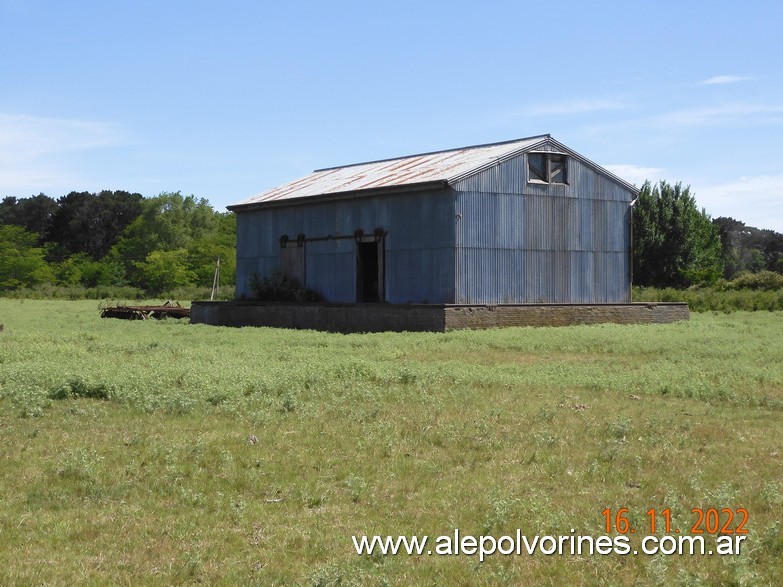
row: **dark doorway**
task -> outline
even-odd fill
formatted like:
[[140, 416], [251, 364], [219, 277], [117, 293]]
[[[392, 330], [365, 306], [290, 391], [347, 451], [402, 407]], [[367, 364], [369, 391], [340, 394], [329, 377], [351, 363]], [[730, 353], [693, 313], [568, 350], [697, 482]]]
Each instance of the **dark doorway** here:
[[382, 302], [382, 264], [380, 252], [382, 251], [377, 241], [370, 242], [357, 242], [357, 302], [362, 303]]

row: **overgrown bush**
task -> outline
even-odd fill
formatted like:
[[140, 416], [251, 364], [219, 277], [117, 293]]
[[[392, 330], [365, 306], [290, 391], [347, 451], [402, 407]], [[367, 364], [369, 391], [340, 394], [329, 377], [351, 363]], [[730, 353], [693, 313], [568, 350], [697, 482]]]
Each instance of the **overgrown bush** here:
[[725, 288], [734, 290], [743, 289], [760, 290], [769, 291], [783, 289], [783, 275], [772, 271], [762, 271], [757, 273], [743, 272], [739, 274], [732, 280], [725, 283]]
[[80, 378], [74, 377], [51, 389], [49, 395], [50, 399], [59, 400], [78, 398], [86, 398], [106, 400], [110, 398], [110, 390], [107, 385], [103, 383], [91, 384]]
[[146, 298], [144, 290], [129, 286], [108, 286], [86, 287], [79, 285], [56, 285], [45, 283], [30, 287], [0, 292], [0, 297], [19, 299], [57, 299], [72, 300], [95, 299], [134, 299], [139, 300]]
[[[197, 301], [210, 300], [212, 290], [208, 287], [200, 287], [193, 286], [189, 287], [179, 287], [165, 291], [159, 296], [164, 299], [177, 300], [190, 300]], [[235, 296], [235, 288], [232, 284], [231, 286], [222, 285], [216, 295], [215, 300], [233, 300]]]
[[783, 289], [770, 291], [745, 289], [722, 289], [718, 287], [705, 287], [680, 290], [672, 288], [646, 288], [634, 287], [633, 292], [633, 302], [684, 302], [688, 303], [690, 310], [698, 312], [715, 311], [728, 313], [735, 311], [776, 311], [783, 310]]
[[317, 302], [322, 301], [322, 296], [316, 291], [306, 288], [296, 279], [277, 270], [263, 279], [257, 274], [253, 274], [249, 284], [253, 299], [258, 301], [273, 302]]
[[720, 280], [712, 286], [695, 286], [685, 289], [644, 287], [633, 287], [633, 302], [687, 302], [692, 311], [718, 311], [722, 312], [743, 311], [774, 311], [783, 310], [783, 275], [770, 271], [762, 271], [757, 273], [744, 272], [739, 274], [732, 281]]
[[[79, 285], [54, 285], [46, 283], [32, 287], [0, 292], [0, 297], [16, 299], [81, 300], [89, 299], [104, 300], [144, 300], [153, 298], [164, 300], [209, 300], [211, 296], [211, 288], [191, 286], [187, 287], [178, 287], [164, 291], [153, 296], [152, 292], [129, 286], [109, 286], [86, 287]], [[234, 300], [235, 290], [234, 286], [221, 286], [216, 299], [223, 300]]]

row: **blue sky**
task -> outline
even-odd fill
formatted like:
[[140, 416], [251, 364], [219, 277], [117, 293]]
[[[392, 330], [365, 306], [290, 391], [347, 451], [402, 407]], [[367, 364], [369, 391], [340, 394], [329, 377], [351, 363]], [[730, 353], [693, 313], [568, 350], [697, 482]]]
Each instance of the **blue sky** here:
[[547, 133], [634, 184], [660, 179], [690, 185], [698, 202], [711, 216], [732, 216], [754, 226], [783, 231], [783, 1], [708, 1], [481, 1], [310, 2], [123, 0], [0, 0], [0, 196], [26, 197], [42, 192], [57, 198], [73, 190], [125, 189], [151, 196], [169, 190], [208, 198], [217, 209], [320, 168]]

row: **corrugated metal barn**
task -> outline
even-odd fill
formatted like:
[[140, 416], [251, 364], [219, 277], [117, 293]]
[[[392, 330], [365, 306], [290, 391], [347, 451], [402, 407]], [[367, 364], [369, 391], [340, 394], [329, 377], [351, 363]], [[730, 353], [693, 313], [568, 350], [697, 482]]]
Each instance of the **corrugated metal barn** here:
[[228, 207], [237, 217], [237, 297], [251, 297], [249, 282], [254, 274], [264, 278], [279, 269], [321, 294], [326, 301], [340, 303], [444, 304], [621, 303], [631, 300], [631, 204], [639, 190], [545, 134], [524, 139], [319, 170], [307, 176]]

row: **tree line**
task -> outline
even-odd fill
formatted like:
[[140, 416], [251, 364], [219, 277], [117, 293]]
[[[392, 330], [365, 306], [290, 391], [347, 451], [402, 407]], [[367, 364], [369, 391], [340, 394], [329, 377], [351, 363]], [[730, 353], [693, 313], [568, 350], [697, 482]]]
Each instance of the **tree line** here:
[[[772, 272], [783, 274], [783, 234], [770, 230], [762, 230], [747, 226], [742, 222], [732, 218], [720, 217], [712, 220], [704, 209], [699, 209], [689, 187], [662, 181], [657, 184], [645, 182], [633, 207], [633, 285], [662, 288], [683, 288], [694, 286], [714, 285], [721, 280], [737, 280], [745, 275]], [[752, 284], [754, 280], [740, 279], [742, 283]], [[780, 283], [780, 279], [772, 279], [771, 283]]]
[[44, 194], [22, 199], [7, 197], [0, 202], [0, 291], [34, 287], [46, 283], [67, 286], [132, 286], [153, 295], [180, 287], [211, 286], [218, 256], [221, 264], [221, 284], [234, 286], [236, 233], [233, 214], [216, 212], [206, 199], [166, 192], [148, 199], [137, 193], [109, 190], [98, 193], [72, 192], [56, 200]]
[[[7, 197], [0, 202], [0, 292], [49, 283], [66, 286], [132, 286], [153, 295], [181, 287], [211, 286], [217, 257], [221, 263], [221, 284], [234, 286], [236, 234], [233, 214], [216, 212], [207, 200], [174, 192], [149, 198], [125, 191], [103, 191], [99, 193], [72, 192], [56, 200], [44, 194], [22, 199]], [[704, 209], [699, 209], [689, 187], [662, 181], [656, 185], [646, 181], [633, 207], [633, 282], [637, 286], [687, 288], [769, 271], [783, 274], [783, 233], [751, 227], [733, 218], [710, 218]]]

